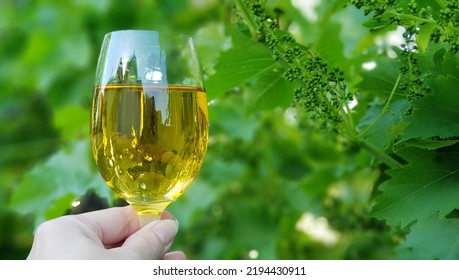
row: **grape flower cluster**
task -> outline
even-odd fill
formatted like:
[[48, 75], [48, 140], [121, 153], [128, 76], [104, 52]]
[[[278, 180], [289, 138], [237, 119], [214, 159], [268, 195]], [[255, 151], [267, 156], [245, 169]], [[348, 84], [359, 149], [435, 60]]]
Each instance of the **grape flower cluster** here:
[[[402, 26], [405, 30], [403, 35], [405, 42], [401, 47], [401, 51], [399, 58], [401, 63], [400, 72], [404, 76], [399, 86], [401, 91], [405, 93], [407, 100], [412, 101], [423, 97], [431, 92], [431, 88], [427, 85], [424, 73], [418, 65], [417, 56], [419, 54], [418, 41], [422, 30], [424, 36], [430, 32], [427, 43], [444, 44], [452, 54], [459, 54], [459, 2], [456, 0], [447, 0], [428, 2], [437, 5], [434, 7], [427, 5], [426, 1], [404, 0], [400, 1], [392, 0], [349, 0], [349, 4], [353, 5], [357, 8], [363, 10], [365, 15], [372, 16], [373, 21], [381, 26], [385, 25]], [[413, 108], [409, 108], [407, 114], [411, 113]]]
[[339, 132], [343, 124], [349, 124], [350, 120], [347, 115], [349, 111], [348, 104], [353, 98], [353, 94], [349, 91], [345, 81], [343, 71], [337, 68], [332, 68], [309, 48], [296, 42], [293, 36], [289, 33], [280, 29], [276, 18], [268, 14], [265, 7], [261, 1], [246, 0], [242, 3], [251, 11], [251, 20], [254, 20], [256, 24], [256, 32], [255, 37], [264, 44], [271, 50], [273, 57], [285, 70], [283, 75], [285, 79], [298, 85], [294, 92], [294, 102], [308, 113], [309, 116], [322, 128], [334, 131]]
[[[239, 0], [240, 5], [243, 5], [246, 13], [243, 17], [252, 27], [252, 32], [255, 38], [266, 45], [271, 51], [274, 59], [285, 69], [284, 78], [299, 85], [294, 92], [294, 102], [306, 111], [311, 118], [323, 128], [329, 129], [337, 132], [348, 132], [354, 129], [349, 107], [354, 95], [349, 89], [344, 78], [344, 73], [339, 69], [334, 69], [314, 53], [313, 49], [297, 43], [291, 34], [281, 29], [276, 12], [268, 11], [263, 0]], [[404, 42], [397, 53], [400, 64], [400, 79], [393, 85], [398, 92], [402, 92], [408, 101], [417, 101], [431, 92], [426, 72], [418, 62], [419, 55], [423, 52], [428, 44], [440, 44], [453, 54], [459, 54], [459, 2], [455, 0], [428, 1], [404, 0], [348, 0], [347, 4], [352, 5], [363, 11], [365, 15], [371, 18], [371, 23], [377, 28], [388, 26], [404, 28], [403, 38]], [[406, 111], [407, 115], [413, 113], [413, 106]], [[422, 45], [424, 49], [418, 49]], [[411, 102], [412, 106], [416, 103]]]

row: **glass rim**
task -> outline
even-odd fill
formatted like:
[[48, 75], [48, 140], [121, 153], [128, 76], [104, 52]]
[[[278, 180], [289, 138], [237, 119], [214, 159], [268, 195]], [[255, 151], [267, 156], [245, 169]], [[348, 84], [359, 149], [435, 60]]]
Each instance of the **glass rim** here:
[[[156, 47], [159, 46], [170, 45], [172, 41], [182, 44], [195, 44], [195, 40], [192, 36], [187, 34], [181, 33], [176, 34], [171, 37], [171, 34], [163, 32], [159, 30], [150, 29], [120, 29], [111, 31], [105, 34], [103, 42], [109, 41], [113, 44], [129, 45], [152, 46]], [[168, 44], [167, 41], [162, 40], [167, 37], [174, 38]]]
[[146, 29], [116, 29], [118, 30], [113, 30], [106, 33], [107, 36], [107, 34], [124, 33], [141, 33], [139, 32], [148, 33], [160, 33], [158, 32], [160, 31], [151, 29], [152, 30]]
[[[179, 84], [197, 86], [195, 87], [204, 88], [203, 79], [196, 48], [192, 37], [185, 34], [172, 34], [155, 30], [137, 29], [128, 29], [124, 30], [115, 30], [105, 34], [99, 57], [96, 72], [95, 85], [104, 86], [109, 83], [126, 84], [141, 81], [142, 84]], [[180, 67], [166, 67], [166, 53], [168, 64], [171, 62]], [[135, 64], [134, 68], [130, 67]]]

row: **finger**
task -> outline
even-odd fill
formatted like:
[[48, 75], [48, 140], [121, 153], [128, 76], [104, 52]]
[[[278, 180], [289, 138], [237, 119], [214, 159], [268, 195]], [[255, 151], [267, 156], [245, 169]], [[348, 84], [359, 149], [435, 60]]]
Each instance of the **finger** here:
[[162, 259], [163, 260], [185, 260], [187, 259], [185, 254], [181, 251], [172, 251], [174, 252], [169, 252], [164, 255]]
[[138, 217], [134, 209], [130, 206], [126, 206], [124, 207], [117, 207], [75, 215], [74, 217], [83, 223], [87, 229], [96, 234], [101, 242], [105, 245], [115, 244], [123, 241], [140, 228]]
[[168, 219], [172, 220], [176, 220], [174, 216], [169, 212], [168, 211], [164, 211], [161, 216], [161, 220], [165, 220]]
[[156, 220], [146, 225], [138, 231], [133, 234], [128, 238], [126, 240], [122, 246], [111, 250], [115, 258], [144, 259], [153, 259], [157, 260], [162, 258], [171, 245], [174, 238], [178, 230], [178, 221], [168, 219], [166, 220]]

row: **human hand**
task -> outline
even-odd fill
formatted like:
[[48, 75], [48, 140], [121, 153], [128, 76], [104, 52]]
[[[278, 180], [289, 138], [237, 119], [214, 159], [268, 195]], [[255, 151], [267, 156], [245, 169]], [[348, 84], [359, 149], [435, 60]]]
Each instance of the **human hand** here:
[[134, 209], [130, 206], [106, 209], [82, 214], [65, 216], [45, 222], [38, 227], [31, 250], [27, 259], [187, 259], [182, 252], [173, 252], [167, 253], [178, 230], [178, 223], [171, 214], [167, 212], [158, 220], [152, 222], [140, 228], [139, 219]]

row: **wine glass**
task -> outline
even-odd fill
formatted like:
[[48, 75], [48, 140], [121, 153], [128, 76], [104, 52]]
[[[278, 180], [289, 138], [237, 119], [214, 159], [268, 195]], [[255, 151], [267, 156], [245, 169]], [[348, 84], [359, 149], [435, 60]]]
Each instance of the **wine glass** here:
[[102, 176], [110, 188], [120, 197], [132, 205], [137, 212], [142, 226], [151, 221], [157, 219], [168, 205], [179, 197], [198, 174], [202, 166], [207, 148], [208, 136], [208, 116], [206, 95], [194, 45], [191, 38], [181, 38], [177, 39], [173, 36], [164, 36], [157, 31], [139, 30], [123, 30], [107, 33], [104, 38], [97, 67], [91, 114], [90, 140], [94, 159]]

